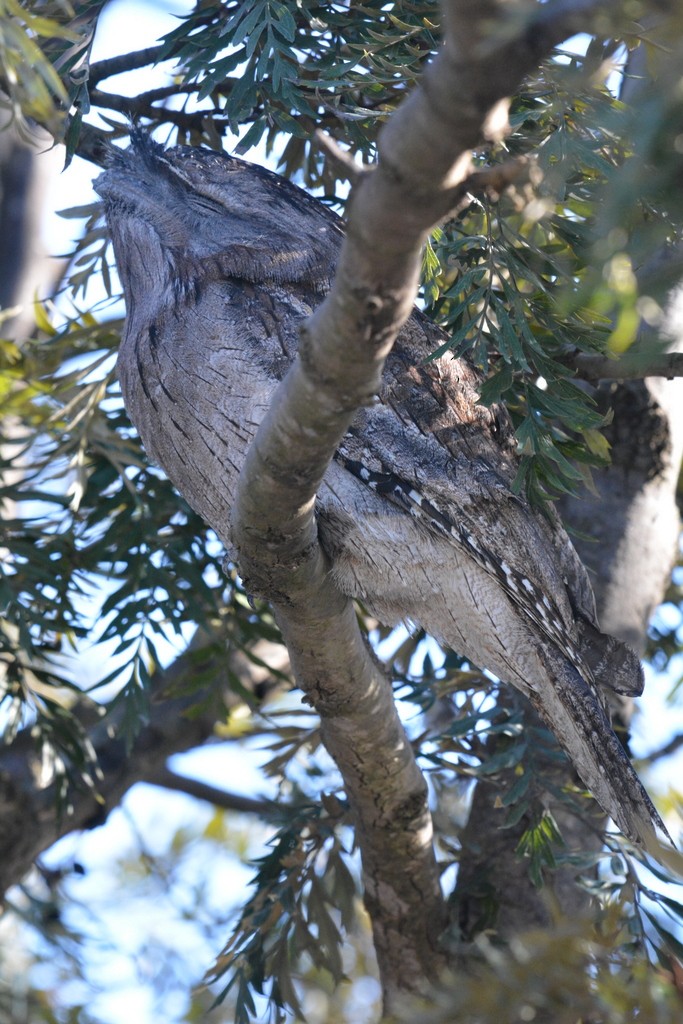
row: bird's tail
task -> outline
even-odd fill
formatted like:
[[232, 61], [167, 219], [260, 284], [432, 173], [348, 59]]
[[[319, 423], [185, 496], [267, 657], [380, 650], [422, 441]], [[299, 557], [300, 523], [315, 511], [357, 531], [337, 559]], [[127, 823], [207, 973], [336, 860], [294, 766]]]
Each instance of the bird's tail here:
[[587, 684], [573, 665], [549, 644], [538, 644], [538, 655], [554, 686], [547, 688], [551, 693], [531, 693], [530, 698], [535, 708], [563, 746], [581, 779], [601, 806], [626, 836], [652, 852], [663, 842], [673, 845], [663, 822], [636, 773], [624, 749], [614, 732], [599, 698], [591, 686]]

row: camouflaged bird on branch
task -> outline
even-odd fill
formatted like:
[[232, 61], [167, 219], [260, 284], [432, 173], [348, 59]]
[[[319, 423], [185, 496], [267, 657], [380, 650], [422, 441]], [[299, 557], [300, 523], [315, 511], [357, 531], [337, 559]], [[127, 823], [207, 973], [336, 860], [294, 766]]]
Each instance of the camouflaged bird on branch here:
[[[416, 310], [401, 332], [387, 360], [377, 401], [357, 414], [326, 474], [315, 504], [319, 537], [340, 591], [363, 602], [384, 624], [412, 621], [471, 661], [518, 688], [540, 713], [603, 808], [629, 837], [647, 843], [664, 827], [608, 720], [600, 687], [637, 695], [644, 685], [639, 662], [631, 649], [600, 632], [588, 576], [556, 515], [539, 513], [511, 489], [518, 465], [506, 413], [478, 405], [479, 373], [463, 359], [428, 357], [444, 340], [443, 332]], [[245, 456], [278, 386], [298, 352], [301, 325], [323, 299], [334, 273], [343, 235], [341, 221], [324, 206], [274, 173], [225, 155], [184, 146], [166, 151], [137, 132], [130, 150], [117, 154], [96, 185], [105, 205], [127, 304], [127, 323], [118, 363], [125, 404], [149, 453], [230, 549], [230, 517]]]

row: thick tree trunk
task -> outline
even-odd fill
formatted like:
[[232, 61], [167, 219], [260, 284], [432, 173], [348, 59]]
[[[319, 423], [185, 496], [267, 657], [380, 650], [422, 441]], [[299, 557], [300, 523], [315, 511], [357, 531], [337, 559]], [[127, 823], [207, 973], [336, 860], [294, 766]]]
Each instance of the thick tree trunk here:
[[3, 337], [22, 338], [31, 332], [34, 323], [33, 306], [35, 295], [50, 284], [49, 257], [43, 238], [42, 226], [45, 212], [44, 200], [49, 183], [60, 170], [61, 153], [56, 149], [49, 153], [45, 152], [53, 143], [46, 133], [37, 131], [34, 146], [20, 140], [13, 128], [4, 128], [0, 134], [0, 308], [5, 310], [20, 307], [20, 312], [2, 325]]

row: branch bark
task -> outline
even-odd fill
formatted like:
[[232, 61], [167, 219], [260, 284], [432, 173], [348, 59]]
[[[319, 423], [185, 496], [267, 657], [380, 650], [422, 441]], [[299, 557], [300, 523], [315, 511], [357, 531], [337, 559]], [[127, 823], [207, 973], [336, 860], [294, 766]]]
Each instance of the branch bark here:
[[114, 76], [145, 67], [150, 64], [156, 64], [166, 48], [162, 44], [96, 62], [90, 66], [89, 75], [89, 84], [94, 88], [102, 81]]
[[643, 351], [641, 346], [635, 347], [617, 359], [606, 355], [582, 352], [577, 350], [564, 356], [562, 361], [576, 370], [578, 376], [585, 381], [616, 380], [622, 381], [627, 380], [660, 377], [670, 380], [683, 376], [683, 352], [654, 352]]
[[[122, 113], [127, 117], [136, 119], [140, 117], [148, 118], [157, 123], [170, 123], [187, 130], [198, 129], [209, 119], [214, 126], [226, 129], [230, 126], [230, 119], [226, 116], [221, 116], [221, 110], [217, 107], [193, 111], [179, 110], [166, 106], [155, 106], [159, 101], [165, 99], [167, 95], [178, 95], [178, 89], [174, 87], [167, 92], [163, 89], [156, 90], [133, 97], [123, 96], [98, 89], [94, 89], [91, 94], [91, 101], [94, 107], [112, 110]], [[188, 94], [197, 91], [197, 87], [189, 85], [182, 90]], [[77, 152], [81, 155], [80, 139]]]

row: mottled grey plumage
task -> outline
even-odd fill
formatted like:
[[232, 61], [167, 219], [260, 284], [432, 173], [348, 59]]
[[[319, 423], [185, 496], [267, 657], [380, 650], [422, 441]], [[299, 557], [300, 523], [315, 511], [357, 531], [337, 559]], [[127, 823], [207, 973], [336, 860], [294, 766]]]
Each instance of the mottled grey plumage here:
[[[378, 404], [358, 414], [326, 476], [317, 504], [320, 539], [331, 559], [337, 584], [388, 624], [410, 619], [481, 667], [486, 667], [525, 693], [564, 746], [583, 780], [625, 833], [646, 843], [661, 822], [610, 725], [594, 682], [634, 695], [642, 690], [642, 673], [634, 652], [598, 630], [592, 592], [584, 569], [557, 518], [540, 515], [510, 489], [517, 468], [511, 432], [505, 414], [476, 403], [480, 377], [466, 361], [449, 358], [425, 360], [444, 340], [440, 331], [417, 310], [404, 328], [387, 362]], [[125, 403], [150, 455], [228, 546], [231, 509], [244, 456], [276, 388], [296, 354], [300, 323], [325, 296], [343, 237], [339, 220], [317, 201], [269, 171], [223, 155], [184, 146], [167, 151], [136, 134], [131, 149], [117, 156], [96, 185], [105, 205], [127, 303], [126, 330], [118, 361]]]

